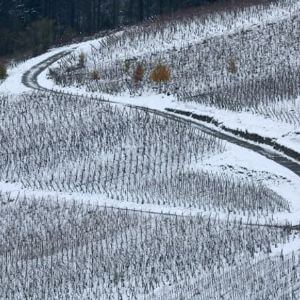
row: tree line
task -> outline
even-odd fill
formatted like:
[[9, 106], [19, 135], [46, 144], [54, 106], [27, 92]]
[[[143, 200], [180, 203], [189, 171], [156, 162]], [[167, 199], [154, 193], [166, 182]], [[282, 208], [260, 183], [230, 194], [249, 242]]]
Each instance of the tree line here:
[[[238, 0], [129, 0], [19, 0], [0, 0], [0, 56], [9, 55], [19, 52], [28, 52], [33, 55], [41, 53], [52, 44], [63, 43], [72, 39], [74, 36], [91, 34], [101, 30], [115, 28], [124, 25], [135, 24], [159, 15], [172, 13], [184, 8], [199, 6], [212, 3], [221, 2], [226, 6]], [[237, 2], [253, 2], [262, 1], [266, 2], [266, 0], [240, 0]]]

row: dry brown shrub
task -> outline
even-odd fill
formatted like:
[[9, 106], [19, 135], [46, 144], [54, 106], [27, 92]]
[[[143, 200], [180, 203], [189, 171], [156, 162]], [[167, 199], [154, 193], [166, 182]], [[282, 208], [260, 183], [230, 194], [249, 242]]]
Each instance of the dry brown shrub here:
[[134, 81], [137, 82], [141, 82], [143, 80], [144, 76], [145, 70], [143, 65], [139, 63], [136, 68], [134, 74]]
[[1, 63], [0, 64], [0, 80], [5, 79], [7, 76], [7, 70], [5, 65]]
[[78, 65], [80, 68], [84, 68], [86, 63], [86, 54], [83, 52], [82, 51], [79, 55], [78, 60]]
[[231, 59], [228, 64], [228, 65], [227, 69], [229, 73], [234, 74], [236, 74], [238, 70], [235, 62], [233, 59]]
[[155, 83], [160, 83], [169, 81], [171, 76], [171, 72], [168, 66], [162, 64], [158, 64], [153, 70], [150, 77], [152, 81], [157, 82]]
[[100, 75], [98, 71], [97, 70], [93, 70], [91, 74], [91, 79], [94, 80], [100, 80]]

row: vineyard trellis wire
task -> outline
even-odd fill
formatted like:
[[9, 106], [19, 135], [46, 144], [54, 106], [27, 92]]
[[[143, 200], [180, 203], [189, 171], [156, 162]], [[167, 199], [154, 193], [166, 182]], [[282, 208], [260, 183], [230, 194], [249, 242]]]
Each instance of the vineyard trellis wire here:
[[[273, 272], [272, 265], [265, 264], [266, 270], [256, 268], [247, 274], [249, 261], [260, 253], [269, 254], [272, 244], [284, 242], [291, 238], [289, 232], [282, 228], [243, 226], [237, 222], [229, 222], [200, 216], [186, 217], [155, 215], [94, 206], [40, 197], [31, 198], [23, 197], [8, 200], [9, 195], [1, 194], [0, 199], [1, 232], [0, 239], [0, 295], [5, 298], [16, 299], [27, 297], [34, 299], [48, 298], [59, 299], [66, 297], [77, 299], [81, 297], [96, 299], [106, 299], [122, 297], [122, 299], [140, 299], [141, 295], [147, 295], [158, 288], [192, 280], [213, 271], [217, 272], [241, 264], [242, 276], [256, 276], [257, 272]], [[290, 270], [292, 266], [299, 266], [294, 260], [293, 264], [284, 263], [284, 269]], [[278, 260], [275, 267], [277, 271], [282, 268]], [[187, 293], [187, 295], [195, 291], [195, 284]], [[296, 276], [291, 283], [297, 282], [298, 274], [294, 272]], [[269, 295], [274, 295], [274, 290], [268, 291]], [[214, 290], [208, 278], [209, 288]], [[228, 276], [222, 276], [223, 280], [228, 280]]]
[[38, 93], [27, 95], [20, 101], [9, 103], [4, 98], [1, 113], [1, 143], [0, 150], [3, 160], [0, 176], [2, 181], [21, 182], [23, 187], [38, 190], [99, 194], [103, 194], [110, 199], [160, 205], [200, 208], [207, 211], [214, 209], [221, 211], [248, 214], [270, 214], [277, 212], [290, 210], [288, 203], [264, 185], [251, 179], [234, 177], [227, 173], [206, 171], [201, 169], [201, 164], [207, 158], [226, 151], [226, 144], [217, 138], [208, 135], [187, 124], [153, 115], [147, 112], [128, 108], [123, 108], [107, 103], [100, 103], [92, 99], [76, 96], [58, 95]]
[[[90, 91], [99, 91], [111, 94], [124, 94], [139, 95], [148, 90], [153, 92], [162, 91], [177, 96], [178, 100], [186, 102], [194, 102], [228, 110], [241, 111], [249, 111], [299, 127], [299, 105], [293, 107], [292, 103], [299, 95], [300, 82], [298, 56], [299, 50], [298, 36], [300, 31], [299, 22], [299, 9], [297, 1], [287, 1], [287, 3], [278, 3], [278, 9], [273, 8], [272, 13], [279, 13], [280, 8], [289, 12], [284, 17], [272, 22], [267, 22], [259, 17], [269, 10], [252, 9], [240, 12], [256, 19], [262, 24], [248, 28], [236, 30], [233, 34], [209, 35], [202, 39], [193, 41], [197, 37], [206, 35], [210, 22], [203, 24], [201, 18], [189, 18], [171, 21], [158, 31], [155, 24], [149, 25], [144, 33], [136, 27], [122, 33], [115, 34], [102, 41], [98, 49], [94, 47], [89, 54], [87, 66], [82, 71], [82, 76], [72, 76], [72, 67], [77, 61], [76, 55], [64, 58], [60, 61], [59, 67], [54, 70], [54, 78], [56, 83], [66, 86], [81, 86]], [[150, 79], [150, 74], [158, 63], [164, 64], [170, 68], [172, 75], [170, 81], [164, 83], [162, 89], [157, 87]], [[143, 64], [145, 71], [144, 79], [140, 85], [133, 84], [132, 74], [138, 64]], [[225, 29], [235, 25], [230, 14], [219, 20]], [[95, 65], [102, 80], [90, 81], [90, 70], [95, 70]], [[179, 36], [190, 43], [165, 47], [165, 39], [171, 46]], [[228, 64], [232, 60], [236, 66], [236, 71], [233, 75], [228, 70]], [[210, 15], [211, 21], [215, 18], [219, 19], [220, 15]], [[122, 49], [122, 53], [117, 54], [114, 49]], [[156, 49], [150, 53], [141, 49]], [[281, 105], [283, 101], [289, 105]], [[149, 42], [152, 47], [147, 47]]]

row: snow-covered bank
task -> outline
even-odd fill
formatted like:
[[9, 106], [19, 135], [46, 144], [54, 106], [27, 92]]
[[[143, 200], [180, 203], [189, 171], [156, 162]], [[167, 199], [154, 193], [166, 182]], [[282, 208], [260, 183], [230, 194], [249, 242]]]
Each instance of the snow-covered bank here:
[[[300, 129], [298, 125], [294, 125], [289, 123], [280, 121], [250, 112], [242, 111], [244, 112], [235, 112], [227, 110], [222, 110], [214, 107], [210, 107], [194, 103], [182, 103], [178, 102], [173, 104], [169, 107], [171, 108], [184, 111], [212, 118], [221, 125], [231, 129], [255, 134], [267, 138], [272, 139], [278, 143], [299, 153], [300, 156]], [[295, 103], [300, 103], [300, 98], [298, 98]]]
[[94, 205], [102, 207], [109, 207], [148, 212], [157, 214], [161, 213], [182, 216], [196, 215], [200, 214], [207, 217], [213, 216], [222, 220], [241, 220], [245, 223], [262, 224], [260, 225], [269, 224], [271, 220], [277, 224], [282, 224], [289, 223], [293, 225], [298, 225], [300, 220], [300, 201], [298, 196], [300, 193], [300, 178], [292, 172], [270, 160], [260, 155], [253, 152], [231, 144], [226, 152], [210, 157], [200, 164], [196, 164], [193, 168], [216, 173], [227, 173], [232, 176], [239, 178], [255, 178], [256, 183], [261, 183], [280, 195], [290, 204], [291, 212], [279, 212], [272, 215], [258, 214], [245, 214], [229, 213], [223, 210], [217, 210], [211, 211], [200, 209], [193, 207], [183, 207], [153, 204], [143, 204], [127, 201], [120, 201], [111, 199], [103, 194], [97, 194], [66, 192], [58, 192], [43, 190], [32, 190], [28, 188], [22, 188], [21, 184], [0, 182], [0, 190], [4, 193], [10, 193], [12, 197], [17, 197], [21, 195], [29, 197], [48, 197], [54, 200], [59, 199], [70, 201], [82, 202], [88, 205]]
[[[152, 95], [150, 94], [136, 97], [132, 97], [128, 95], [116, 96], [111, 95], [98, 92], [86, 92], [83, 88], [69, 87], [62, 87], [54, 84], [52, 80], [46, 77], [48, 72], [46, 69], [39, 77], [38, 80], [39, 84], [47, 89], [61, 91], [72, 94], [84, 95], [94, 97], [100, 97], [115, 102], [132, 105], [141, 106], [153, 109], [162, 110], [169, 109], [180, 110], [212, 118], [225, 127], [232, 129], [260, 135], [260, 136], [272, 139], [278, 143], [299, 153], [300, 156], [300, 128], [296, 125], [272, 119], [262, 115], [255, 114], [249, 111], [237, 112], [207, 106], [192, 102], [188, 103], [184, 103], [176, 100], [174, 96], [160, 95]], [[300, 97], [295, 102], [300, 105]]]
[[[293, 124], [280, 120], [276, 120], [270, 116], [256, 114], [250, 111], [235, 112], [228, 110], [211, 107], [197, 103], [176, 101], [174, 96], [170, 96], [145, 94], [141, 97], [131, 97], [125, 94], [121, 96], [112, 96], [107, 94], [97, 93], [88, 93], [82, 88], [64, 88], [60, 86], [55, 86], [51, 80], [47, 79], [47, 70], [40, 75], [38, 80], [41, 86], [50, 89], [62, 90], [70, 93], [81, 94], [99, 97], [103, 97], [112, 101], [163, 110], [163, 109], [168, 108], [188, 111], [197, 114], [214, 118], [217, 122], [229, 128], [257, 134], [261, 136], [276, 140], [280, 144], [296, 151], [300, 154], [300, 129], [298, 123]], [[203, 23], [200, 29], [194, 26], [199, 21], [193, 20], [187, 25], [181, 24], [186, 30], [182, 29], [173, 34], [164, 33], [164, 37], [168, 37], [168, 42], [161, 43], [162, 36], [148, 36], [149, 48], [145, 42], [138, 46], [121, 39], [125, 46], [117, 49], [108, 49], [107, 56], [101, 58], [105, 61], [107, 58], [111, 61], [122, 59], [123, 56], [127, 58], [139, 56], [155, 49], [162, 51], [176, 47], [185, 47], [185, 45], [197, 43], [201, 40], [217, 35], [232, 34], [239, 31], [248, 29], [256, 26], [289, 18], [299, 11], [300, 1], [289, 0], [288, 2], [282, 1], [277, 5], [272, 5], [267, 8], [258, 8], [248, 9], [236, 15], [232, 15], [228, 13], [214, 15]], [[8, 70], [9, 76], [0, 86], [0, 93], [16, 94], [31, 91], [22, 84], [22, 75], [40, 62], [62, 51], [75, 49], [77, 54], [83, 52], [88, 56], [91, 52], [95, 52], [109, 37], [106, 37], [98, 39], [53, 49], [42, 55], [31, 59]], [[276, 110], [280, 110], [280, 106], [289, 106], [289, 111], [300, 110], [300, 97], [293, 104], [289, 103], [278, 104]], [[124, 30], [114, 35], [117, 37], [122, 37]], [[233, 17], [236, 22], [227, 22]], [[59, 66], [55, 63], [52, 67]], [[180, 35], [184, 33], [184, 38]], [[201, 35], [195, 34], [201, 32]], [[164, 29], [168, 32], [168, 28]]]
[[77, 45], [75, 44], [69, 45], [57, 48], [50, 49], [49, 51], [41, 55], [34, 57], [16, 65], [8, 69], [8, 77], [0, 85], [0, 94], [11, 95], [18, 95], [23, 93], [32, 91], [31, 89], [25, 86], [22, 82], [22, 76], [28, 71], [38, 64], [52, 56], [66, 50], [76, 49]]
[[[163, 111], [167, 108], [179, 109], [213, 117], [214, 119], [230, 128], [237, 129], [257, 133], [263, 136], [273, 138], [298, 151], [299, 141], [295, 126], [281, 122], [278, 122], [259, 115], [255, 115], [251, 112], [234, 112], [226, 110], [222, 110], [198, 104], [178, 102], [173, 96], [159, 95], [144, 95], [140, 97], [131, 97], [128, 95], [114, 96], [97, 92], [93, 93], [87, 92], [81, 88], [71, 87], [67, 88], [63, 88], [54, 84], [52, 80], [47, 77], [48, 70], [46, 69], [38, 78], [39, 84], [47, 89], [61, 91], [73, 94], [77, 94], [95, 97], [101, 97], [118, 103], [135, 105]], [[78, 46], [79, 51], [86, 50], [100, 41], [95, 40], [51, 50], [47, 53], [41, 56], [32, 59], [16, 67], [9, 72], [9, 77], [0, 88], [0, 93], [19, 94], [31, 90], [22, 85], [22, 75], [27, 71], [31, 69], [37, 64], [61, 51], [74, 49]], [[300, 209], [298, 196], [300, 193], [298, 186], [300, 186], [299, 178], [291, 172], [284, 169], [283, 176], [286, 180], [280, 179], [281, 183], [277, 185], [268, 181], [268, 186], [275, 190], [286, 199], [292, 205], [292, 214], [279, 214], [275, 217], [282, 221], [290, 221], [297, 224], [299, 220], [298, 216]], [[237, 155], [230, 154], [229, 156], [222, 158], [222, 163], [226, 165], [231, 165], [235, 161], [241, 162], [246, 160], [246, 157], [251, 157], [251, 161], [247, 163], [249, 167], [255, 162], [260, 161], [259, 165], [264, 167], [266, 171], [272, 174], [278, 174], [279, 166], [275, 163], [271, 166], [266, 166], [267, 159], [256, 154], [252, 156], [253, 152], [242, 153], [244, 152], [236, 149]], [[234, 165], [237, 169], [244, 165]], [[249, 172], [253, 172], [253, 165]]]

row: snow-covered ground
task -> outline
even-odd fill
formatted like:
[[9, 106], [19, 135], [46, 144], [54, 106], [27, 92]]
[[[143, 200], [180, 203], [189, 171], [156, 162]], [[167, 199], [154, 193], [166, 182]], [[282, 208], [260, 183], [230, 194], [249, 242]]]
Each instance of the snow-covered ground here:
[[[183, 103], [178, 101], [172, 96], [150, 94], [137, 97], [132, 97], [128, 95], [114, 96], [98, 92], [94, 93], [88, 92], [82, 88], [70, 87], [65, 88], [55, 85], [53, 81], [47, 77], [48, 70], [45, 70], [38, 78], [39, 84], [48, 89], [58, 90], [70, 93], [104, 98], [116, 102], [146, 107], [159, 110], [170, 108], [184, 110], [212, 117], [227, 127], [238, 129], [276, 139], [280, 143], [300, 153], [300, 128], [284, 122], [277, 121], [260, 115], [256, 115], [251, 112], [232, 112], [194, 103]], [[277, 214], [273, 217], [281, 222], [288, 221], [299, 225], [300, 217], [300, 178], [290, 171], [256, 153], [231, 145], [228, 151], [207, 161], [203, 167], [215, 171], [233, 167], [236, 171], [238, 176], [252, 176], [261, 181], [288, 201], [291, 205], [292, 213]], [[0, 189], [4, 192], [9, 192], [14, 194], [23, 193], [28, 196], [39, 195], [50, 196], [54, 198], [59, 197], [70, 201], [77, 200], [93, 204], [155, 212], [160, 213], [184, 214], [186, 215], [204, 213], [203, 211], [154, 205], [139, 205], [135, 203], [123, 203], [109, 199], [105, 199], [102, 195], [74, 194], [24, 190], [17, 184], [0, 183]], [[49, 52], [20, 64], [13, 68], [8, 70], [8, 77], [0, 86], [0, 95], [18, 95], [31, 90], [22, 84], [22, 75], [40, 62], [62, 51], [76, 48], [77, 53], [90, 51], [91, 45], [96, 46], [100, 42], [96, 40], [50, 50]], [[293, 15], [293, 9], [299, 9], [299, 1], [290, 1], [294, 6], [285, 6], [275, 11], [271, 9], [264, 12], [258, 19], [252, 18], [245, 20], [244, 15], [240, 15], [240, 21], [232, 24], [231, 29], [216, 25], [221, 19], [216, 19], [215, 24], [206, 24], [210, 29], [201, 37], [191, 35], [185, 43], [192, 43], [213, 35], [228, 33], [254, 26], [263, 19], [265, 23], [270, 22]], [[296, 250], [300, 248], [299, 240], [295, 240], [290, 244], [280, 245], [275, 252], [280, 248], [287, 250]], [[149, 38], [149, 47], [138, 47], [130, 55], [134, 56], [144, 54], [141, 52], [151, 50], [152, 42]], [[182, 41], [181, 37], [174, 39], [174, 43], [166, 43], [161, 47], [170, 48], [176, 46]], [[122, 52], [118, 51], [111, 53], [119, 59], [122, 57]], [[243, 218], [243, 216], [232, 216], [236, 218]], [[295, 103], [300, 103], [300, 97]], [[220, 217], [226, 218], [229, 216], [225, 215]]]
[[[121, 37], [119, 41], [112, 41], [112, 43], [116, 43], [116, 47], [103, 49], [107, 56], [103, 59], [109, 61], [124, 59], [128, 59], [141, 56], [150, 52], [159, 52], [174, 48], [182, 48], [192, 44], [199, 43], [205, 40], [216, 36], [227, 35], [231, 35], [242, 30], [246, 30], [253, 27], [279, 21], [292, 17], [294, 13], [300, 9], [300, 2], [297, 0], [289, 0], [285, 1], [281, 1], [277, 4], [272, 4], [268, 7], [264, 6], [252, 7], [248, 8], [243, 11], [233, 12], [217, 13], [209, 16], [209, 18], [192, 19], [188, 22], [178, 25], [176, 21], [163, 28], [158, 28], [158, 32], [149, 32], [146, 28], [144, 33], [143, 29], [139, 32], [141, 39], [129, 38], [122, 39], [123, 31], [116, 34]], [[101, 38], [97, 43], [93, 42], [93, 47], [88, 43], [82, 43], [77, 50], [78, 53], [82, 52], [87, 53], [96, 49], [103, 44], [108, 46], [111, 42], [110, 39]], [[136, 31], [134, 27], [128, 31]]]
[[[114, 96], [97, 92], [93, 93], [87, 92], [80, 88], [73, 87], [63, 88], [54, 84], [52, 80], [47, 77], [48, 70], [45, 70], [38, 78], [39, 84], [47, 89], [62, 90], [65, 92], [96, 97], [100, 97], [124, 104], [131, 104], [161, 110], [168, 108], [181, 109], [198, 113], [202, 115], [208, 115], [212, 116], [229, 127], [242, 129], [268, 136], [267, 133], [274, 133], [277, 138], [289, 132], [294, 128], [287, 128], [286, 123], [279, 127], [277, 122], [272, 121], [259, 116], [255, 117], [250, 113], [237, 113], [218, 110], [196, 104], [187, 104], [176, 101], [174, 97], [163, 95], [150, 95], [138, 97], [122, 96]], [[211, 162], [207, 162], [206, 167], [213, 169], [219, 169], [228, 166], [232, 166], [239, 171], [240, 176], [244, 172], [246, 176], [255, 176], [258, 180], [262, 180], [269, 187], [285, 198], [291, 204], [292, 210], [292, 214], [280, 214], [275, 216], [279, 221], [283, 222], [287, 220], [295, 224], [299, 224], [300, 203], [299, 199], [300, 191], [300, 178], [290, 171], [267, 159], [250, 151], [231, 145], [231, 151], [225, 153]], [[0, 88], [0, 92], [4, 94], [19, 94], [30, 90], [22, 84], [21, 80], [22, 74], [37, 64], [61, 51], [68, 50], [75, 47], [73, 45], [61, 48], [54, 49], [43, 55], [32, 59], [16, 67], [9, 72], [9, 77]], [[152, 207], [144, 207], [143, 210], [157, 212], [161, 210], [167, 213], [190, 214], [191, 210], [186, 210], [182, 208], [175, 209], [166, 207]], [[129, 203], [124, 206], [134, 209], [141, 209], [133, 203]], [[103, 205], [109, 205], [105, 199], [100, 201]], [[115, 203], [109, 202], [112, 206], [120, 206], [118, 202]], [[19, 191], [16, 187], [11, 190], [11, 186], [9, 186], [9, 190]], [[84, 42], [85, 46], [89, 45], [89, 42]], [[194, 211], [194, 213], [201, 213], [201, 211]], [[264, 174], [261, 179], [259, 174]], [[278, 130], [274, 131], [274, 125]], [[83, 195], [78, 195], [81, 199]], [[6, 189], [5, 184], [2, 188]]]
[[[292, 124], [266, 116], [255, 114], [251, 111], [235, 112], [199, 104], [194, 102], [184, 103], [175, 100], [175, 97], [171, 96], [145, 94], [141, 97], [131, 97], [125, 94], [121, 96], [116, 96], [100, 93], [87, 93], [84, 88], [76, 88], [74, 87], [64, 88], [60, 86], [55, 86], [52, 80], [47, 79], [47, 75], [48, 69], [39, 76], [39, 83], [46, 88], [66, 91], [71, 93], [105, 97], [113, 101], [159, 109], [170, 108], [184, 110], [198, 114], [212, 117], [220, 123], [229, 128], [256, 133], [264, 137], [268, 137], [275, 140], [279, 143], [300, 153], [300, 129], [298, 124]], [[140, 56], [154, 49], [161, 51], [199, 42], [216, 35], [229, 34], [242, 30], [246, 30], [255, 26], [279, 21], [290, 17], [300, 10], [300, 2], [296, 0], [290, 0], [288, 1], [282, 1], [277, 5], [272, 5], [266, 9], [249, 9], [236, 15], [226, 14], [217, 14], [212, 18], [203, 21], [201, 28], [197, 27], [199, 21], [195, 20], [190, 22], [187, 26], [186, 31], [180, 30], [173, 34], [166, 29], [164, 33], [165, 42], [161, 44], [161, 38], [150, 36], [140, 45], [134, 44], [134, 46], [125, 40], [122, 48], [108, 49], [107, 58], [111, 61], [117, 59], [128, 58]], [[21, 83], [22, 75], [36, 64], [61, 51], [74, 49], [77, 54], [83, 52], [88, 54], [96, 50], [102, 43], [106, 43], [108, 38], [100, 38], [100, 39], [54, 49], [42, 55], [27, 61], [15, 67], [8, 70], [9, 77], [0, 85], [0, 93], [17, 94], [30, 90]], [[289, 111], [300, 110], [300, 97], [292, 103], [278, 104], [278, 112], [281, 105], [289, 106]], [[123, 32], [119, 32], [116, 36], [122, 36]], [[231, 18], [235, 22], [228, 22]], [[59, 66], [55, 63], [52, 67]], [[185, 32], [184, 37], [180, 35]]]
[[[68, 87], [62, 87], [54, 84], [54, 83], [51, 79], [47, 78], [48, 71], [46, 70], [39, 76], [38, 80], [39, 84], [49, 89], [65, 91], [67, 93], [83, 95], [95, 97], [101, 97], [116, 102], [146, 107], [153, 109], [164, 110], [167, 108], [181, 110], [197, 114], [214, 118], [219, 123], [229, 128], [236, 129], [251, 133], [255, 133], [263, 137], [268, 137], [274, 139], [280, 144], [294, 150], [300, 154], [300, 128], [296, 125], [294, 125], [269, 118], [262, 115], [254, 114], [251, 112], [236, 112], [194, 103], [184, 103], [176, 100], [174, 96], [158, 95], [147, 95], [132, 97], [128, 95], [116, 96], [98, 92], [87, 92], [84, 88]], [[296, 105], [295, 109], [299, 108], [300, 102], [300, 97], [295, 101]]]
[[[255, 178], [255, 182], [263, 184], [284, 198], [290, 204], [291, 212], [280, 213], [276, 213], [272, 216], [272, 220], [276, 223], [283, 224], [287, 222], [298, 226], [300, 219], [300, 203], [299, 199], [300, 191], [300, 177], [296, 175], [292, 172], [274, 162], [260, 155], [248, 150], [235, 145], [228, 145], [225, 152], [211, 157], [193, 167], [195, 171], [198, 167], [202, 170], [217, 173], [227, 173], [238, 178]], [[269, 224], [270, 220], [270, 215], [263, 214], [250, 216], [231, 213], [212, 212], [205, 210], [194, 208], [177, 207], [165, 205], [151, 204], [140, 204], [133, 202], [121, 202], [117, 200], [113, 200], [102, 194], [76, 193], [68, 192], [57, 192], [41, 190], [33, 190], [26, 188], [22, 188], [21, 184], [0, 182], [0, 191], [4, 193], [9, 193], [13, 197], [20, 195], [30, 197], [49, 197], [53, 199], [60, 199], [73, 202], [74, 200], [80, 202], [91, 205], [128, 209], [153, 213], [159, 213], [179, 215], [195, 215], [200, 214], [206, 216], [214, 215], [223, 220], [243, 220], [244, 223], [249, 222], [261, 224]]]
[[[209, 107], [204, 105], [189, 103], [182, 103], [178, 102], [172, 105], [172, 108], [189, 111], [198, 114], [212, 117], [220, 123], [229, 128], [236, 129], [251, 133], [255, 133], [263, 137], [268, 137], [289, 148], [294, 150], [300, 154], [300, 129], [298, 125], [294, 125], [269, 118], [262, 115], [254, 114], [250, 112], [236, 112]], [[300, 103], [300, 96], [295, 102], [299, 105]]]
[[52, 56], [66, 50], [76, 49], [77, 45], [76, 44], [70, 45], [51, 49], [47, 52], [43, 54], [36, 57], [32, 58], [8, 68], [7, 72], [8, 76], [0, 85], [0, 95], [19, 95], [26, 92], [30, 92], [33, 91], [22, 83], [22, 77], [24, 73], [32, 69], [36, 65]]
[[[204, 20], [195, 19], [183, 24], [177, 24], [178, 28], [172, 23], [162, 30], [162, 36], [152, 32], [147, 32], [147, 37], [143, 36], [140, 41], [137, 37], [141, 33], [135, 33], [136, 37], [131, 40], [122, 31], [112, 36], [78, 44], [74, 54], [78, 55], [82, 52], [88, 56], [87, 62], [88, 68], [93, 69], [96, 63], [95, 56], [103, 64], [135, 57], [140, 57], [151, 52], [160, 52], [175, 48], [180, 49], [216, 36], [229, 35], [268, 24], [291, 18], [299, 13], [300, 1], [295, 0], [281, 1], [276, 5], [272, 5], [266, 8], [251, 8], [237, 14], [223, 13], [214, 15]], [[52, 81], [46, 78], [47, 70], [39, 78], [40, 85], [52, 89], [63, 90], [71, 93], [98, 96], [118, 102], [160, 109], [170, 108], [184, 110], [198, 114], [212, 117], [217, 121], [228, 128], [237, 129], [273, 139], [279, 143], [300, 153], [300, 136], [299, 119], [293, 123], [285, 121], [284, 113], [300, 116], [300, 98], [292, 101], [277, 103], [272, 106], [272, 112], [277, 111], [276, 117], [269, 114], [263, 106], [257, 109], [261, 114], [250, 110], [238, 112], [212, 107], [194, 102], [186, 102], [176, 101], [174, 96], [154, 95], [147, 91], [141, 96], [132, 97], [125, 93], [120, 96], [114, 96], [97, 92], [93, 93], [86, 92], [84, 88], [54, 86]], [[59, 67], [55, 63], [52, 68]]]

